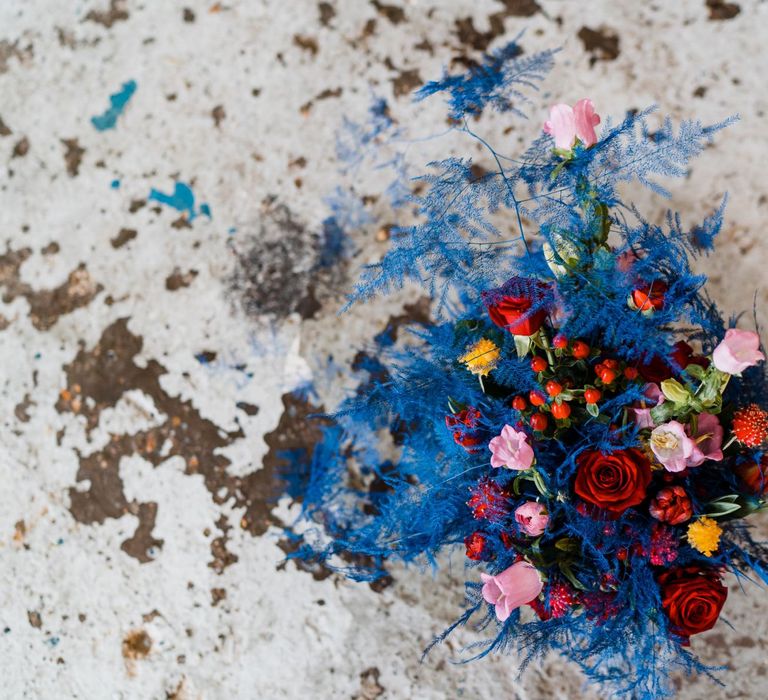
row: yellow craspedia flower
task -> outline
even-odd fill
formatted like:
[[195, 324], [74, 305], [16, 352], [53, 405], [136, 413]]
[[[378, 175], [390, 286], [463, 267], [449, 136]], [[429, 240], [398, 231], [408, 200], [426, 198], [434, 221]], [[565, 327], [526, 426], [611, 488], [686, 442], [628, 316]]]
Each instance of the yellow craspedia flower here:
[[722, 530], [716, 521], [706, 516], [703, 516], [689, 525], [687, 533], [687, 540], [692, 547], [706, 556], [710, 556], [717, 550]]
[[457, 359], [464, 364], [473, 375], [486, 376], [491, 371], [496, 368], [500, 354], [500, 350], [492, 341], [483, 338], [478, 341], [467, 348], [467, 352], [462, 356]]

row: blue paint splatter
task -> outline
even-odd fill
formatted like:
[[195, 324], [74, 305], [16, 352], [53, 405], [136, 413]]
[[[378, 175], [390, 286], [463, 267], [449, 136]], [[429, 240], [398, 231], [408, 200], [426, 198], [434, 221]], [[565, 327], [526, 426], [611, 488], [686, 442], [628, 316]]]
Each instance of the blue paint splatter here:
[[121, 183], [119, 179], [113, 179], [110, 184], [111, 189], [119, 189]]
[[200, 214], [212, 218], [210, 206], [206, 203], [202, 203], [197, 211], [195, 207], [195, 197], [193, 191], [186, 183], [176, 181], [173, 194], [166, 194], [153, 188], [150, 193], [148, 199], [171, 207], [179, 211], [187, 214], [187, 217], [190, 222]]
[[118, 118], [123, 111], [137, 89], [137, 83], [133, 79], [123, 84], [121, 90], [111, 95], [110, 96], [110, 107], [100, 115], [95, 116], [91, 118], [91, 122], [98, 131], [103, 131], [114, 128]]

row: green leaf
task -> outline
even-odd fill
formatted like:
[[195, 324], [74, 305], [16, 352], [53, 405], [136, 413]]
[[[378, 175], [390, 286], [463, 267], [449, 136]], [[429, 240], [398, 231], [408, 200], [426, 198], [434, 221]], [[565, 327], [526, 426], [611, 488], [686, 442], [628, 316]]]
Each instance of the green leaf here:
[[515, 346], [518, 357], [522, 358], [526, 356], [530, 350], [531, 344], [531, 338], [528, 336], [519, 335], [515, 335], [514, 338]]
[[567, 537], [563, 537], [555, 542], [555, 548], [567, 552], [579, 552], [579, 545], [576, 539]]
[[678, 404], [683, 404], [687, 402], [691, 396], [690, 392], [681, 384], [677, 381], [673, 379], [668, 379], [661, 382], [660, 387], [664, 395], [668, 400]]
[[585, 586], [579, 582], [573, 573], [569, 565], [563, 562], [559, 562], [558, 565], [560, 569], [563, 574], [576, 589], [581, 590], [586, 590]]
[[546, 486], [540, 473], [535, 469], [530, 469], [535, 486], [543, 496], [549, 496]]
[[706, 373], [705, 369], [699, 365], [695, 364], [691, 364], [685, 369], [685, 373], [691, 377], [698, 380], [702, 380]]
[[600, 412], [598, 405], [595, 403], [587, 403], [586, 406], [586, 410], [589, 415], [593, 417], [597, 418]]

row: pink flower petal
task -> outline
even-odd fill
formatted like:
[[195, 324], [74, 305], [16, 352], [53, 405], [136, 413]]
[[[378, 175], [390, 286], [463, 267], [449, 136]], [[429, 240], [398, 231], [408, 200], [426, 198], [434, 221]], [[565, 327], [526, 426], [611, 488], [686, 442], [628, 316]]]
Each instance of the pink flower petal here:
[[576, 127], [573, 109], [569, 105], [563, 104], [556, 104], [550, 108], [550, 119], [544, 125], [544, 132], [554, 137], [556, 147], [560, 149], [569, 150], [573, 147], [576, 137]]
[[594, 127], [600, 123], [600, 117], [595, 112], [593, 103], [590, 99], [584, 98], [576, 103], [573, 109], [576, 134], [586, 148], [593, 145], [597, 142], [597, 138]]

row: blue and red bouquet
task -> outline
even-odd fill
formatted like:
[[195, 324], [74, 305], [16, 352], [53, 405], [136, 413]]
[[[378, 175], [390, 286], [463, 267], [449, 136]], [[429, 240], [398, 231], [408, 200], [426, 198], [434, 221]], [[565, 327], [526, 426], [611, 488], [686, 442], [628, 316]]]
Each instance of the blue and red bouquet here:
[[[296, 555], [357, 563], [339, 568], [362, 581], [384, 576], [389, 560], [434, 562], [440, 549], [463, 543], [468, 563], [468, 606], [456, 625], [475, 619], [494, 630], [481, 654], [514, 647], [525, 662], [552, 649], [563, 652], [595, 681], [632, 697], [653, 698], [669, 694], [669, 673], [675, 669], [710, 672], [690, 651], [691, 637], [715, 626], [727, 600], [727, 578], [755, 573], [765, 581], [766, 548], [752, 539], [743, 518], [764, 507], [768, 483], [766, 381], [758, 333], [724, 321], [703, 290], [705, 278], [692, 272], [689, 259], [710, 250], [722, 223], [723, 204], [702, 222], [688, 228], [672, 213], [663, 225], [652, 224], [620, 196], [619, 187], [639, 183], [665, 195], [656, 176], [680, 176], [719, 128], [688, 120], [675, 130], [668, 119], [651, 132], [648, 111], [602, 123], [589, 99], [553, 106], [542, 134], [521, 157], [503, 156], [470, 130], [463, 116], [479, 114], [488, 105], [515, 112], [525, 89], [547, 72], [552, 53], [521, 56], [513, 44], [468, 72], [426, 85], [419, 96], [447, 90], [456, 128], [480, 140], [497, 166], [492, 171], [455, 157], [436, 163], [407, 201], [418, 221], [392, 230], [391, 248], [381, 262], [365, 271], [358, 298], [415, 280], [429, 289], [437, 320], [414, 327], [411, 344], [394, 343], [388, 335], [357, 364], [365, 376], [359, 391], [342, 405], [315, 451], [304, 514], [320, 524], [331, 541], [324, 547], [306, 545]], [[379, 108], [376, 139], [387, 127]]]

